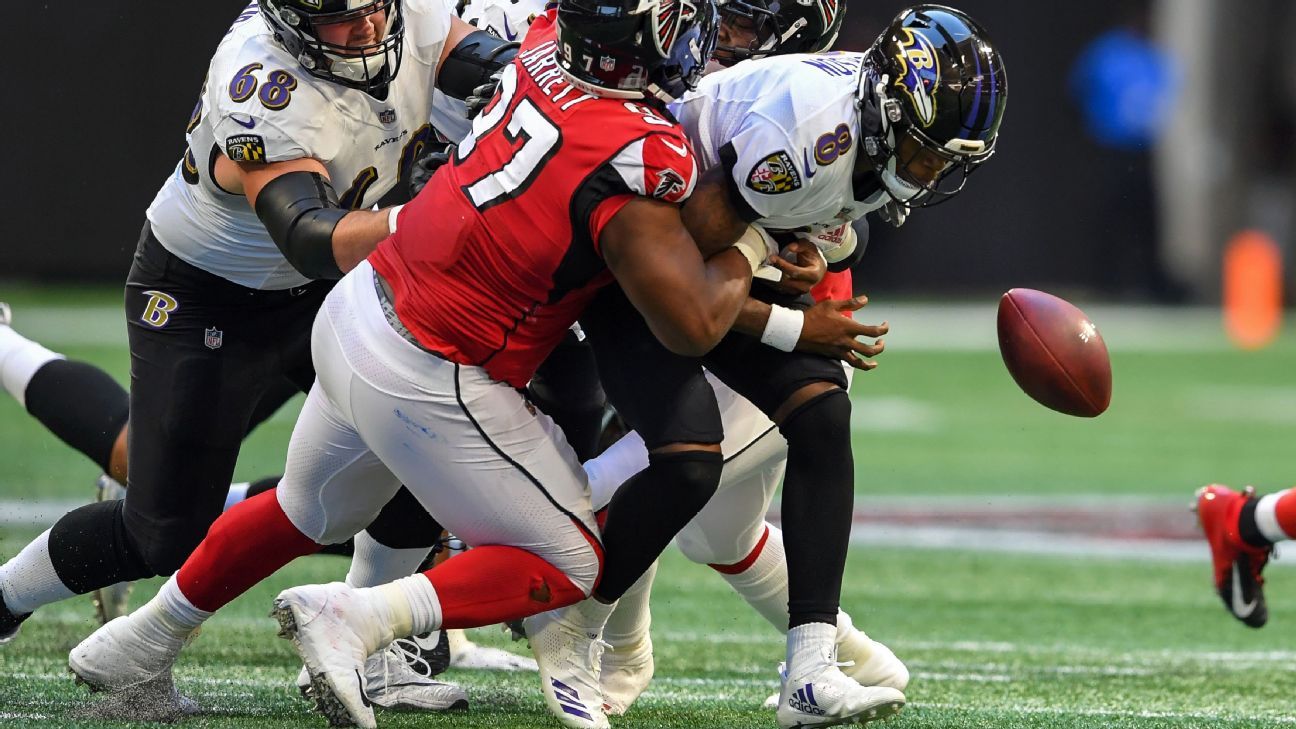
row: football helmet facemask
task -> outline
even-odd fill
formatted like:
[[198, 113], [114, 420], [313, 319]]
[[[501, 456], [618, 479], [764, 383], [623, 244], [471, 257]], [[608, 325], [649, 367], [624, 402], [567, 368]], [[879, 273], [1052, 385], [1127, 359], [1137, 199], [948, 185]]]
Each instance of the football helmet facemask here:
[[[338, 84], [372, 93], [383, 93], [398, 71], [402, 54], [404, 27], [401, 0], [259, 0], [265, 20], [277, 39], [311, 75]], [[381, 12], [386, 12], [384, 29], [376, 41], [360, 46], [342, 45], [327, 42], [321, 38], [320, 28], [333, 24], [351, 22]]]
[[714, 48], [718, 25], [714, 0], [560, 0], [558, 7], [558, 65], [568, 80], [578, 88], [601, 96], [632, 99], [653, 97], [664, 102], [674, 99], [696, 85]]
[[[876, 104], [881, 119], [880, 134], [864, 137], [861, 159], [870, 162], [894, 201], [909, 208], [927, 207], [946, 201], [964, 189], [968, 176], [993, 155], [1007, 100], [1007, 77], [1002, 56], [979, 24], [961, 11], [938, 5], [918, 5], [902, 11], [868, 51], [858, 93], [861, 103]], [[925, 179], [916, 178], [910, 171], [926, 167]]]
[[792, 53], [815, 53], [829, 50], [835, 42], [842, 26], [847, 0], [716, 0], [722, 24], [732, 24], [743, 35], [749, 35], [753, 38], [747, 45], [723, 44], [718, 46], [716, 60], [722, 65], [728, 66], [745, 59]]

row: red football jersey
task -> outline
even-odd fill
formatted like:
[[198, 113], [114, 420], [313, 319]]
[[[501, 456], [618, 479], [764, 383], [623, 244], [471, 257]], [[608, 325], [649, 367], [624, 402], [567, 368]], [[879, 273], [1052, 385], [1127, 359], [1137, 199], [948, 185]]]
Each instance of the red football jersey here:
[[423, 346], [456, 362], [484, 367], [493, 378], [521, 388], [579, 315], [597, 289], [611, 280], [598, 247], [602, 227], [636, 194], [679, 204], [691, 194], [699, 172], [693, 153], [679, 124], [662, 109], [641, 102], [595, 96], [570, 85], [556, 65], [556, 9], [534, 20], [515, 62], [505, 71], [498, 94], [474, 121], [472, 134], [460, 144], [451, 162], [438, 171], [420, 194], [400, 212], [397, 232], [379, 246], [369, 260], [393, 288], [398, 316]]
[[842, 300], [850, 298], [853, 294], [853, 278], [850, 269], [848, 269], [837, 273], [828, 272], [821, 281], [812, 288], [810, 292], [811, 297], [817, 302], [827, 300]]

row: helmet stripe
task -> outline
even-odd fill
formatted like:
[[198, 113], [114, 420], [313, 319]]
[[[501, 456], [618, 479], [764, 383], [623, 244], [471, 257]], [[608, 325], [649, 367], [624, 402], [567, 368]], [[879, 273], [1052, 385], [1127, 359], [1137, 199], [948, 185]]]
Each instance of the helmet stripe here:
[[979, 112], [982, 98], [982, 86], [980, 79], [982, 73], [980, 53], [976, 52], [974, 48], [973, 55], [976, 64], [975, 75], [978, 80], [976, 85], [975, 94], [971, 108], [963, 123], [964, 128], [969, 132], [973, 132], [975, 128], [976, 119]]

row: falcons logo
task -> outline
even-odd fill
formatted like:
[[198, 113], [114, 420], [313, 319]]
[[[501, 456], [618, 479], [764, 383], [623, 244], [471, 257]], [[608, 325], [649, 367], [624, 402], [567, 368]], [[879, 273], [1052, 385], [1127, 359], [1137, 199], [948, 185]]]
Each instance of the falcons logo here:
[[668, 199], [686, 189], [687, 183], [683, 176], [671, 169], [667, 168], [660, 171], [657, 185], [653, 192], [653, 196], [658, 199]]
[[656, 22], [656, 38], [659, 52], [662, 57], [668, 57], [678, 34], [680, 23], [680, 0], [660, 0], [655, 18]]

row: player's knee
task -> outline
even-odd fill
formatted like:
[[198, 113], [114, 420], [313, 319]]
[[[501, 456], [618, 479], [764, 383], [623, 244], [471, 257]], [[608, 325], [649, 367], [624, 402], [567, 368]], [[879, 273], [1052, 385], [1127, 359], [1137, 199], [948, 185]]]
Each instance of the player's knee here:
[[836, 386], [803, 402], [784, 417], [779, 428], [790, 447], [806, 448], [816, 452], [822, 451], [825, 457], [832, 457], [834, 450], [843, 444], [850, 445], [850, 431], [851, 403], [846, 391]]
[[762, 532], [749, 524], [719, 534], [714, 524], [705, 530], [690, 523], [677, 537], [676, 542], [685, 557], [695, 563], [705, 565], [727, 565], [736, 564], [746, 559], [755, 547]]
[[701, 510], [716, 492], [721, 479], [724, 463], [723, 455], [717, 450], [656, 450], [649, 453], [649, 465], [659, 476], [658, 483], [670, 483], [674, 485], [671, 496], [677, 500], [673, 506], [683, 512], [695, 514]]

